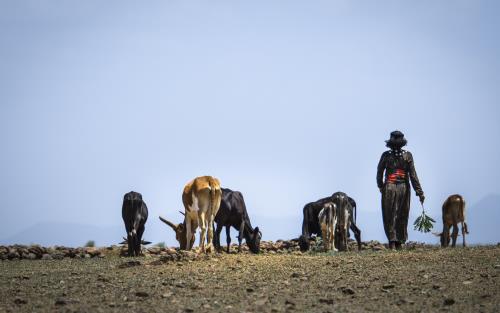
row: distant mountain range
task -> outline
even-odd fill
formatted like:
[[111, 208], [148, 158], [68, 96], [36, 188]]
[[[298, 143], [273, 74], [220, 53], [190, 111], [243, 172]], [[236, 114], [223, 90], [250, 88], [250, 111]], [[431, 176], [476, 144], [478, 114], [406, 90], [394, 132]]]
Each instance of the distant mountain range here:
[[[82, 246], [89, 240], [94, 240], [98, 246], [105, 246], [119, 243], [125, 234], [124, 226], [122, 224], [103, 227], [73, 223], [53, 222], [45, 222], [36, 224], [10, 237], [0, 240], [0, 244], [28, 244], [35, 243], [46, 246], [60, 245], [71, 246]], [[493, 194], [485, 197], [471, 207], [467, 206], [466, 216], [470, 233], [467, 239], [469, 244], [495, 244], [500, 242], [500, 233], [497, 229], [500, 218], [500, 195]], [[280, 217], [269, 217], [257, 215], [252, 217], [253, 227], [259, 226], [263, 234], [263, 240], [291, 239], [300, 236], [302, 219], [301, 215]], [[362, 229], [362, 240], [374, 240], [385, 241], [380, 213], [376, 212], [358, 212], [358, 226]], [[144, 239], [156, 243], [161, 241], [170, 246], [177, 246], [174, 233], [168, 226], [150, 217], [147, 224]], [[415, 241], [423, 241], [438, 244], [438, 239], [430, 234], [422, 234], [412, 230], [411, 225], [413, 221], [410, 217], [409, 226], [409, 239]], [[437, 222], [435, 231], [441, 231], [442, 224], [440, 216], [435, 216]], [[236, 231], [232, 229], [232, 243], [237, 242]], [[225, 245], [225, 230], [221, 236], [221, 243]]]

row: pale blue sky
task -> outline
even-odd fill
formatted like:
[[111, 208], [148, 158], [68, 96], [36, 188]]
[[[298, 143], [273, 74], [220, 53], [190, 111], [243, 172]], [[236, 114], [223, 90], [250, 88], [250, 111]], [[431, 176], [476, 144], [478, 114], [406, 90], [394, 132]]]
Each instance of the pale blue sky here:
[[[272, 237], [290, 238], [299, 234], [303, 204], [342, 189], [359, 202], [360, 224], [366, 239], [383, 239], [379, 193], [375, 182], [376, 166], [390, 131], [400, 128], [407, 136], [431, 213], [439, 219], [441, 202], [451, 193], [462, 193], [471, 205], [486, 196], [500, 192], [499, 171], [500, 22], [498, 1], [155, 1], [141, 2], [113, 1], [0, 1], [0, 138], [3, 145], [0, 156], [1, 240], [39, 222], [77, 223], [101, 226], [121, 225], [121, 203], [123, 194], [133, 189], [142, 193], [151, 211], [145, 239], [174, 243], [174, 234], [159, 225], [158, 214], [180, 221], [181, 193], [185, 183], [199, 174], [217, 176], [224, 186], [242, 191], [255, 224], [266, 224], [266, 218], [285, 216], [293, 222], [283, 229], [272, 229]], [[411, 220], [420, 212], [414, 196]], [[412, 232], [409, 239], [436, 240]]]

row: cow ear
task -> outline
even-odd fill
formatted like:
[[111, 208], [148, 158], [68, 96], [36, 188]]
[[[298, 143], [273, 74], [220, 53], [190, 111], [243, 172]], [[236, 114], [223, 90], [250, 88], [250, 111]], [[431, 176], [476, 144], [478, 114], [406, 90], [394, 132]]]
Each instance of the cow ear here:
[[258, 233], [260, 231], [259, 228], [260, 227], [255, 227], [254, 229], [254, 233]]

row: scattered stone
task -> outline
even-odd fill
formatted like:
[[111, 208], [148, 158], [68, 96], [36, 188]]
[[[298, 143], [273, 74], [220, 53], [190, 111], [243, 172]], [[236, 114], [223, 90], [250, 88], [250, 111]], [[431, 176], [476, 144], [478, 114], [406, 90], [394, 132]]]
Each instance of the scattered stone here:
[[52, 256], [49, 254], [43, 254], [41, 259], [44, 260], [52, 260]]
[[14, 303], [18, 305], [26, 304], [28, 302], [25, 299], [17, 297], [17, 298], [14, 299]]
[[396, 286], [393, 284], [386, 284], [381, 287], [386, 290], [391, 289], [392, 289]]
[[56, 306], [60, 306], [68, 304], [67, 303], [67, 301], [63, 298], [58, 298], [57, 300], [56, 298], [55, 304]]
[[169, 298], [174, 294], [171, 292], [165, 292], [167, 293], [163, 293], [161, 297], [164, 298]]
[[121, 264], [117, 267], [124, 269], [122, 268], [128, 268], [142, 265], [140, 261], [128, 261], [126, 262]]
[[329, 304], [330, 304], [330, 305], [334, 303], [334, 301], [335, 300], [331, 299], [320, 298], [319, 301], [320, 303]]
[[245, 289], [247, 290], [245, 291], [250, 292], [254, 292], [254, 289], [250, 287]]
[[348, 287], [341, 287], [341, 289], [344, 294], [348, 294], [351, 295], [355, 294], [355, 292], [352, 288]]
[[138, 297], [144, 298], [149, 297], [149, 294], [146, 292], [143, 291], [139, 291], [134, 294]]
[[446, 298], [443, 303], [445, 306], [449, 306], [454, 304], [455, 302], [456, 301], [452, 298]]

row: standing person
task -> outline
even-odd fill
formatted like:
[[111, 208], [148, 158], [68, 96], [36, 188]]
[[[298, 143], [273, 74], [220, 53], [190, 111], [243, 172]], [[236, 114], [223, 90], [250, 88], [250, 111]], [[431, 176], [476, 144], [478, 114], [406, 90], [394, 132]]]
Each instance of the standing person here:
[[[401, 149], [408, 143], [401, 131], [393, 131], [390, 135], [390, 139], [386, 141], [386, 146], [391, 149], [383, 153], [379, 162], [377, 169], [377, 184], [382, 196], [382, 211], [384, 227], [385, 232], [388, 239], [390, 249], [400, 249], [407, 239], [407, 228], [410, 206], [410, 181], [422, 205], [425, 199], [424, 193], [420, 185], [415, 168], [412, 153]], [[382, 179], [385, 171], [385, 181]]]

